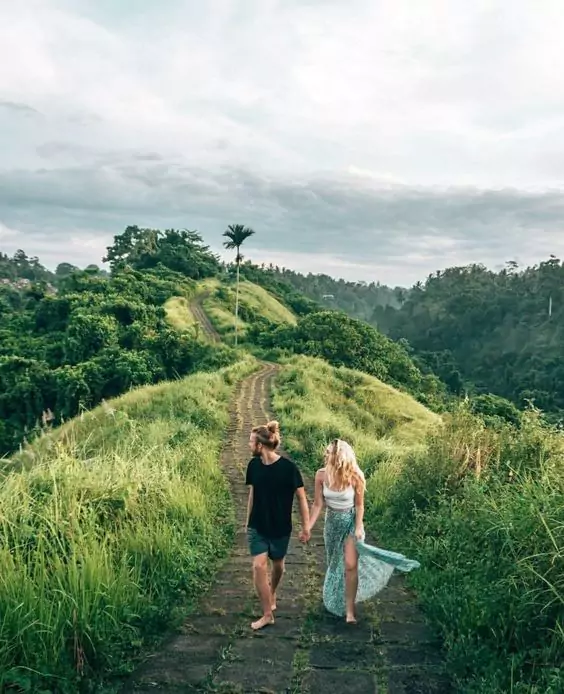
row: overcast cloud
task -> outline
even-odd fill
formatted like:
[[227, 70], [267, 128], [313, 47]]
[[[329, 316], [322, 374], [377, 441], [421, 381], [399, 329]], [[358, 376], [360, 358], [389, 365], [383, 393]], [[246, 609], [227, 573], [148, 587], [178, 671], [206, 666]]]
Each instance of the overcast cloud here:
[[100, 261], [106, 246], [127, 224], [197, 228], [214, 249], [220, 251], [222, 230], [232, 221], [252, 225], [258, 232], [244, 252], [246, 257], [308, 271], [393, 284], [411, 284], [437, 268], [479, 261], [494, 267], [514, 258], [526, 265], [564, 252], [564, 9], [561, 0], [515, 0], [511, 3], [479, 0], [206, 0], [167, 0], [63, 0], [12, 2], [0, 0], [0, 251], [11, 252], [21, 247], [51, 266], [62, 260], [83, 264]]

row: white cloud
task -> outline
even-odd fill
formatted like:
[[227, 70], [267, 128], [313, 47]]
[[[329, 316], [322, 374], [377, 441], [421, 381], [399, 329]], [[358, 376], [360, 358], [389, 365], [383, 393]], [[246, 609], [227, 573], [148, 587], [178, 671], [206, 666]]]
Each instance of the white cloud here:
[[[510, 187], [526, 191], [564, 188], [564, 71], [564, 8], [559, 0], [501, 2], [454, 0], [383, 0], [208, 0], [172, 0], [162, 5], [146, 0], [31, 0], [0, 5], [0, 178], [12, 201], [3, 206], [4, 223], [25, 231], [27, 252], [38, 253], [42, 233], [56, 230], [76, 239], [109, 238], [128, 222], [162, 224], [177, 212], [187, 227], [213, 219], [213, 227], [248, 218], [280, 242], [279, 251], [288, 252], [276, 224], [291, 221], [295, 245], [335, 201], [324, 197], [318, 181], [344, 182], [348, 200], [337, 202], [345, 239], [358, 232], [358, 201], [373, 193], [373, 212], [384, 204], [382, 193], [397, 188], [470, 187], [487, 191]], [[505, 229], [471, 204], [454, 219], [448, 236], [433, 233], [433, 251], [412, 251], [413, 265], [426, 272], [424, 257], [434, 253], [439, 260], [471, 258], [464, 241], [473, 220], [468, 215], [477, 214], [484, 257], [499, 262], [523, 250], [521, 233], [504, 211]], [[393, 219], [394, 227], [379, 227], [390, 238], [407, 227], [414, 241], [433, 225], [429, 218], [416, 230], [407, 198]], [[195, 180], [208, 181], [193, 221], [183, 198]], [[321, 247], [315, 264], [350, 262], [346, 240], [339, 251]], [[370, 267], [383, 272], [402, 257], [402, 247], [387, 245], [388, 260]], [[269, 180], [277, 180], [278, 202], [274, 205]], [[370, 217], [364, 216], [365, 234], [374, 233]], [[249, 187], [248, 176], [236, 175], [241, 170], [262, 184]], [[287, 213], [293, 204], [306, 217]], [[47, 251], [64, 254], [70, 248], [61, 246]], [[531, 221], [528, 234], [538, 230]]]

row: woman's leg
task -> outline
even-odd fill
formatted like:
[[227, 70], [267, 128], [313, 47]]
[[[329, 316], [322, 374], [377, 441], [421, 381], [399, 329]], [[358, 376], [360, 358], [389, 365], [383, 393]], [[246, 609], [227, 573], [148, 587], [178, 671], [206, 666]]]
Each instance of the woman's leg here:
[[345, 590], [346, 622], [355, 622], [355, 601], [358, 588], [358, 553], [353, 536], [349, 535], [346, 539], [344, 545], [345, 581]]

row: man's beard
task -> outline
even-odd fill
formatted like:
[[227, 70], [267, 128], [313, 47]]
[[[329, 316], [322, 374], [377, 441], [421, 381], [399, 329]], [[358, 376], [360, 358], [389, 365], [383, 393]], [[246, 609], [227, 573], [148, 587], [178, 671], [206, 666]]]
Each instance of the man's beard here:
[[253, 457], [259, 457], [260, 455], [260, 451], [257, 446], [252, 449], [252, 453]]

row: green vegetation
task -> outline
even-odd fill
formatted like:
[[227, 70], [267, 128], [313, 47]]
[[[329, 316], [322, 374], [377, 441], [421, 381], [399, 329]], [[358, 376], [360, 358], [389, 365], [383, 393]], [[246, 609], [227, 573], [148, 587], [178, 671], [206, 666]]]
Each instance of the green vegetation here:
[[[296, 317], [284, 304], [262, 287], [246, 280], [241, 280], [239, 287], [239, 313], [238, 334], [241, 339], [248, 342], [249, 338], [247, 332], [250, 325], [275, 327], [279, 325], [296, 323]], [[218, 332], [228, 341], [234, 338], [235, 320], [236, 290], [229, 281], [221, 283], [217, 280], [213, 281], [209, 280], [199, 285], [199, 293], [205, 296], [203, 306], [210, 320]]]
[[[286, 268], [281, 268], [271, 265], [267, 267], [263, 265], [260, 269], [255, 267], [265, 279], [265, 282], [273, 281], [288, 287], [292, 287], [296, 293], [326, 308], [343, 311], [352, 317], [366, 322], [378, 328], [380, 321], [380, 316], [400, 307], [409, 293], [401, 287], [391, 288], [376, 282], [349, 282], [342, 279], [337, 280], [324, 274], [312, 274], [304, 275]], [[242, 267], [247, 275], [247, 265]], [[252, 274], [254, 269], [249, 269]]]
[[367, 324], [336, 311], [319, 311], [301, 317], [296, 325], [281, 325], [277, 327], [256, 325], [250, 337], [252, 341], [261, 347], [323, 358], [334, 366], [346, 366], [375, 376], [414, 395], [421, 401], [435, 409], [442, 409], [446, 404], [444, 387], [436, 377], [421, 372], [402, 344], [394, 342]]
[[[116, 266], [110, 278], [91, 272], [74, 272], [60, 280], [57, 293], [48, 292], [43, 286], [33, 283], [19, 290], [10, 285], [0, 285], [0, 314], [3, 318], [0, 333], [0, 455], [13, 451], [24, 439], [33, 436], [46, 423], [59, 423], [133, 387], [178, 377], [199, 370], [212, 370], [234, 362], [237, 355], [227, 347], [207, 344], [196, 332], [176, 329], [184, 328], [181, 304], [192, 296], [196, 285], [195, 281], [171, 269], [191, 261], [190, 277], [204, 276], [218, 263], [195, 234], [168, 232], [164, 238], [156, 237], [155, 258], [151, 261], [147, 251], [132, 253], [134, 262], [151, 268], [137, 271], [122, 262], [126, 249], [132, 246], [133, 227], [128, 227], [123, 238], [118, 236], [108, 254]], [[180, 251], [180, 261], [171, 256], [171, 244]], [[168, 324], [176, 319], [175, 328]]]
[[394, 338], [406, 338], [419, 356], [438, 376], [451, 385], [453, 392], [460, 392], [463, 381], [466, 387], [479, 393], [491, 392], [511, 400], [521, 408], [531, 399], [542, 411], [559, 414], [564, 407], [564, 265], [555, 257], [537, 266], [519, 271], [513, 262], [498, 274], [478, 265], [448, 269], [430, 276], [424, 285], [416, 285], [399, 311], [389, 312], [383, 328]]
[[325, 445], [336, 436], [345, 439], [354, 446], [366, 472], [370, 474], [384, 469], [395, 468], [408, 454], [420, 450], [429, 429], [440, 425], [440, 418], [408, 395], [373, 377], [347, 368], [335, 368], [320, 359], [298, 356], [287, 360], [275, 383], [273, 405], [277, 416], [281, 418], [285, 435], [284, 445], [313, 473], [321, 464]]
[[92, 692], [95, 680], [106, 673], [122, 673], [133, 652], [170, 624], [179, 605], [185, 610], [209, 582], [217, 559], [223, 555], [231, 540], [233, 525], [226, 482], [217, 464], [235, 382], [257, 367], [252, 358], [212, 374], [196, 374], [181, 381], [135, 390], [117, 400], [108, 402], [40, 439], [4, 465], [0, 487], [0, 690], [12, 684], [25, 691]]
[[[62, 262], [53, 274], [23, 252], [0, 259], [0, 454], [14, 451], [27, 438], [41, 436], [4, 464], [0, 476], [0, 558], [4, 567], [0, 587], [0, 689], [11, 684], [25, 691], [88, 692], [105, 673], [117, 673], [130, 656], [174, 620], [176, 606], [189, 604], [209, 579], [232, 534], [230, 504], [217, 461], [234, 382], [254, 369], [257, 362], [228, 346], [234, 339], [237, 314], [240, 343], [248, 351], [278, 359], [283, 366], [275, 386], [274, 405], [285, 431], [285, 445], [311, 473], [319, 466], [325, 444], [337, 435], [353, 443], [367, 477], [367, 523], [383, 545], [418, 558], [423, 567], [410, 577], [430, 617], [442, 633], [458, 690], [467, 694], [559, 694], [564, 688], [560, 667], [564, 659], [564, 437], [536, 409], [521, 409], [531, 399], [558, 420], [564, 408], [562, 378], [563, 265], [555, 259], [521, 272], [513, 265], [497, 274], [476, 265], [438, 273], [408, 292], [243, 263], [240, 251], [250, 229], [231, 227], [226, 241], [237, 253], [234, 265], [222, 266], [196, 232], [131, 228], [116, 237], [107, 254], [111, 276], [93, 265], [83, 270]], [[189, 306], [197, 298], [225, 342], [221, 346], [203, 340]], [[367, 323], [380, 325], [395, 341]], [[173, 383], [136, 388], [168, 379]]]
[[177, 330], [184, 331], [194, 327], [196, 323], [191, 311], [189, 299], [185, 297], [172, 297], [164, 303], [164, 308], [167, 320], [170, 325]]
[[461, 403], [456, 412], [442, 415], [442, 422], [408, 396], [362, 374], [330, 367], [318, 360], [295, 358], [286, 364], [276, 387], [275, 408], [286, 433], [285, 445], [312, 471], [320, 465], [324, 445], [337, 435], [350, 441], [358, 452], [359, 462], [367, 474], [367, 524], [385, 546], [418, 558], [423, 567], [410, 577], [429, 616], [443, 634], [451, 670], [458, 680], [457, 691], [473, 694], [556, 694], [564, 689], [561, 665], [564, 659], [564, 445], [562, 434], [544, 425], [534, 410], [522, 415], [518, 429], [497, 417], [493, 429]]

